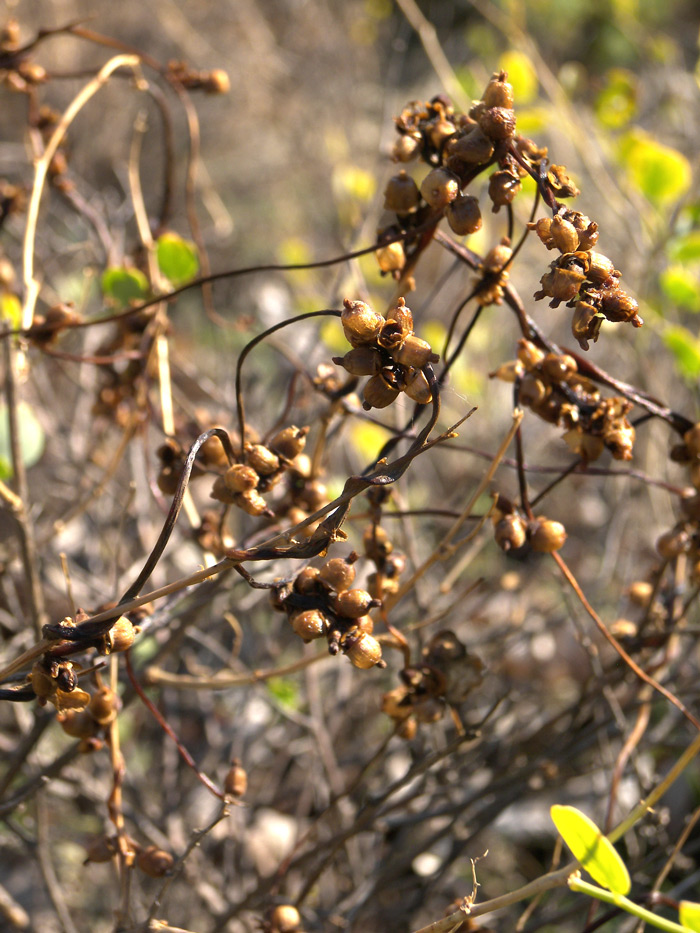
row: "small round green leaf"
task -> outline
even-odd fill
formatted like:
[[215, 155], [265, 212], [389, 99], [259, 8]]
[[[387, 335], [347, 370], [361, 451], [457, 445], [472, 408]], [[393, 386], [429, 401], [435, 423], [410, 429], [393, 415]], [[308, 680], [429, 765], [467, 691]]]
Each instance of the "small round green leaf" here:
[[120, 307], [128, 307], [132, 301], [143, 301], [149, 296], [149, 285], [146, 277], [139, 269], [123, 267], [113, 267], [106, 270], [103, 274], [101, 282], [102, 290], [106, 300]]
[[637, 109], [637, 80], [634, 74], [624, 69], [611, 69], [608, 73], [605, 87], [598, 95], [595, 102], [595, 110], [597, 118], [604, 127], [611, 129], [617, 129], [627, 124], [635, 114]]
[[681, 265], [672, 265], [660, 274], [660, 285], [664, 294], [674, 305], [687, 311], [700, 312], [700, 279], [696, 273]]
[[[521, 52], [513, 50], [504, 53], [499, 59], [499, 67], [508, 73], [508, 81], [512, 84], [516, 104], [522, 105], [531, 103], [536, 99], [538, 92], [538, 85], [537, 70], [528, 56]], [[518, 127], [520, 131], [520, 121]]]
[[4, 292], [0, 297], [0, 319], [8, 324], [12, 329], [21, 327], [22, 315], [22, 308], [21, 303], [18, 297], [12, 293], [8, 292]]
[[159, 237], [156, 244], [156, 255], [159, 268], [162, 274], [176, 287], [183, 285], [195, 278], [199, 270], [199, 261], [196, 245], [172, 232], [166, 232]]
[[681, 901], [679, 907], [679, 918], [681, 925], [689, 929], [700, 933], [700, 903], [685, 901]]
[[[21, 457], [25, 467], [29, 468], [38, 462], [44, 452], [45, 444], [45, 433], [32, 408], [27, 402], [19, 401], [17, 415]], [[0, 408], [0, 478], [7, 479], [12, 476], [12, 460], [9, 427], [9, 414], [6, 403], [1, 403]]]
[[610, 841], [603, 835], [594, 822], [578, 809], [571, 806], [553, 805], [550, 811], [553, 822], [575, 857], [596, 882], [614, 893], [626, 895], [632, 886], [626, 866]]
[[689, 188], [692, 181], [692, 169], [689, 161], [683, 154], [672, 148], [660, 143], [651, 136], [635, 128], [622, 136], [618, 145], [618, 154], [632, 182], [649, 201], [658, 205], [668, 204], [680, 198]]
[[700, 230], [694, 230], [690, 232], [672, 239], [667, 246], [667, 255], [671, 261], [679, 263], [695, 263], [700, 262]]

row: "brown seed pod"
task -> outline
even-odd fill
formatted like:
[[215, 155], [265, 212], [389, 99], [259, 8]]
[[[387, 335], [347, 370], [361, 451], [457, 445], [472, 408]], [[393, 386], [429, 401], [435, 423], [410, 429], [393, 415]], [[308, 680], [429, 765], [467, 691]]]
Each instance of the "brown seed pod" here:
[[384, 192], [384, 209], [400, 214], [406, 214], [416, 210], [420, 201], [420, 192], [415, 181], [402, 169], [398, 174], [389, 179]]
[[393, 545], [389, 538], [388, 534], [382, 526], [376, 525], [370, 525], [365, 530], [363, 536], [363, 545], [366, 556], [380, 566], [381, 566], [393, 550]]
[[683, 529], [673, 529], [661, 535], [656, 542], [656, 550], [663, 559], [668, 560], [674, 559], [689, 550], [690, 544], [689, 534]]
[[575, 360], [570, 355], [566, 354], [547, 353], [542, 361], [541, 366], [543, 374], [549, 379], [554, 382], [560, 382], [564, 380], [573, 373], [577, 372], [577, 365]]
[[293, 631], [306, 642], [322, 637], [326, 632], [329, 626], [328, 618], [319, 610], [312, 609], [299, 612], [294, 615], [290, 619]]
[[495, 107], [512, 108], [514, 102], [513, 89], [511, 84], [507, 82], [507, 73], [504, 71], [492, 75], [482, 97], [483, 102], [487, 108]]
[[447, 119], [441, 118], [436, 121], [428, 125], [427, 130], [428, 137], [432, 145], [436, 150], [440, 151], [444, 143], [455, 134], [456, 130], [455, 124]]
[[486, 136], [493, 140], [502, 140], [510, 138], [515, 134], [516, 120], [514, 109], [506, 107], [495, 106], [493, 107], [487, 107], [479, 114], [477, 118], [480, 128]]
[[405, 392], [407, 396], [417, 403], [423, 405], [432, 402], [432, 392], [427, 378], [422, 370], [410, 368], [405, 377]]
[[540, 365], [544, 359], [546, 354], [531, 341], [522, 338], [518, 340], [517, 358], [521, 362], [527, 371], [531, 371]]
[[459, 178], [450, 171], [444, 168], [436, 168], [427, 174], [420, 187], [420, 192], [423, 198], [429, 206], [436, 210], [441, 210], [458, 196], [460, 188]]
[[113, 721], [116, 717], [119, 703], [117, 695], [107, 686], [101, 686], [97, 692], [93, 694], [87, 708], [87, 712], [100, 726], [104, 726]]
[[224, 793], [229, 796], [236, 798], [242, 797], [246, 792], [248, 784], [247, 772], [241, 765], [240, 760], [234, 759], [224, 781]]
[[267, 511], [267, 505], [264, 498], [255, 490], [248, 490], [235, 495], [233, 500], [236, 505], [248, 514], [255, 517], [262, 515]]
[[216, 436], [212, 436], [206, 440], [199, 450], [199, 456], [203, 465], [214, 467], [221, 467], [228, 466], [228, 458], [220, 439]]
[[519, 177], [508, 170], [501, 170], [493, 173], [489, 179], [488, 194], [493, 204], [493, 212], [497, 213], [500, 207], [511, 204], [520, 191], [522, 187]]
[[278, 432], [270, 441], [270, 447], [278, 454], [287, 460], [292, 460], [302, 452], [306, 444], [306, 439], [310, 429], [306, 426], [301, 428], [292, 425]]
[[333, 362], [342, 366], [352, 375], [358, 376], [375, 375], [379, 373], [383, 365], [383, 360], [381, 352], [377, 348], [366, 346], [362, 346], [349, 351], [344, 357], [333, 357]]
[[458, 235], [462, 236], [474, 233], [482, 228], [482, 219], [478, 199], [470, 195], [459, 195], [445, 208], [445, 216], [451, 229]]
[[414, 325], [412, 312], [406, 305], [403, 296], [397, 299], [397, 304], [387, 312], [387, 321], [394, 321], [400, 326], [401, 332], [405, 335], [412, 333]]
[[133, 645], [138, 630], [126, 616], [120, 616], [112, 626], [106, 636], [109, 652], [123, 652]]
[[246, 445], [245, 454], [248, 465], [261, 476], [267, 476], [273, 474], [279, 469], [280, 465], [279, 457], [267, 447], [261, 444], [250, 444]]
[[602, 254], [595, 251], [589, 251], [590, 263], [587, 274], [587, 279], [597, 285], [601, 285], [611, 278], [619, 275], [610, 259]]
[[327, 561], [318, 571], [318, 579], [329, 588], [338, 593], [349, 589], [354, 581], [356, 576], [356, 570], [354, 565], [357, 555], [353, 554], [354, 559], [346, 558], [333, 558]]
[[318, 588], [320, 573], [318, 568], [309, 566], [302, 569], [297, 575], [294, 582], [294, 587], [295, 591], [303, 595], [307, 595], [316, 592]]
[[394, 144], [392, 151], [392, 161], [405, 163], [410, 161], [417, 157], [422, 147], [422, 142], [420, 138], [409, 135], [400, 135]]
[[60, 725], [64, 732], [71, 737], [83, 739], [95, 736], [99, 730], [99, 726], [94, 717], [89, 714], [87, 710], [79, 710], [69, 709], [61, 712], [57, 717]]
[[493, 141], [476, 125], [472, 125], [464, 135], [449, 140], [446, 144], [444, 154], [447, 158], [448, 167], [457, 171], [465, 166], [485, 164], [490, 159], [494, 151]]
[[300, 928], [301, 922], [301, 918], [297, 909], [291, 905], [279, 905], [272, 910], [269, 917], [270, 929], [270, 933], [294, 933]]
[[86, 857], [83, 863], [85, 865], [89, 863], [102, 863], [110, 861], [118, 851], [118, 839], [117, 835], [111, 836], [102, 835], [92, 840], [86, 847]]
[[366, 384], [363, 391], [363, 407], [367, 412], [373, 408], [379, 409], [387, 407], [398, 397], [401, 391], [389, 382], [385, 373], [385, 368], [381, 372], [371, 377]]
[[543, 517], [539, 517], [529, 524], [528, 531], [530, 543], [534, 551], [546, 553], [552, 553], [560, 549], [566, 541], [567, 535], [564, 525], [556, 521], [550, 520]]
[[231, 85], [228, 73], [222, 69], [214, 69], [209, 72], [205, 72], [202, 76], [202, 86], [205, 92], [209, 94], [225, 94], [229, 93]]
[[223, 477], [223, 482], [225, 487], [231, 494], [235, 494], [254, 489], [257, 487], [260, 481], [260, 476], [252, 466], [239, 463], [231, 466], [226, 472]]
[[503, 363], [498, 369], [489, 373], [489, 378], [495, 378], [508, 383], [514, 383], [517, 378], [521, 378], [525, 372], [525, 368], [521, 360], [516, 360]]
[[693, 457], [700, 457], [700, 423], [698, 423], [684, 433], [683, 437], [685, 444]]
[[381, 645], [372, 635], [362, 632], [355, 637], [352, 636], [348, 638], [343, 646], [343, 650], [354, 666], [360, 669], [370, 669], [381, 661], [382, 656]]
[[139, 851], [136, 858], [136, 863], [140, 870], [151, 877], [158, 878], [163, 877], [171, 871], [174, 863], [174, 859], [172, 855], [154, 845], [151, 845]]
[[405, 719], [412, 714], [411, 690], [407, 685], [402, 685], [384, 694], [382, 698], [381, 708], [384, 713], [394, 720], [400, 721]]
[[552, 246], [556, 247], [561, 253], [567, 253], [576, 251], [579, 247], [579, 235], [573, 224], [560, 215], [556, 215], [551, 221], [549, 228], [549, 234]]
[[397, 241], [378, 249], [375, 253], [376, 258], [381, 272], [388, 273], [402, 270], [406, 262], [406, 257], [403, 242]]
[[344, 299], [344, 308], [341, 315], [341, 321], [346, 338], [353, 347], [357, 347], [374, 343], [381, 327], [384, 323], [384, 316], [374, 311], [364, 302]]
[[494, 534], [496, 542], [500, 548], [506, 552], [512, 550], [516, 550], [523, 546], [526, 540], [526, 527], [524, 521], [517, 515], [513, 514], [509, 514], [500, 519], [494, 526]]
[[529, 407], [535, 406], [544, 401], [550, 391], [541, 379], [537, 378], [534, 373], [526, 373], [523, 377], [520, 384], [519, 399], [522, 404]]
[[357, 619], [366, 614], [368, 610], [375, 604], [375, 601], [368, 591], [360, 589], [349, 589], [338, 593], [331, 601], [331, 608], [339, 615], [345, 618]]
[[438, 354], [433, 353], [430, 344], [413, 334], [409, 334], [398, 349], [392, 352], [393, 359], [400, 365], [420, 369], [429, 363], [438, 362], [440, 358]]
[[217, 476], [212, 486], [210, 497], [225, 504], [232, 504], [235, 500], [236, 495], [226, 484], [224, 476]]
[[652, 597], [654, 591], [654, 587], [652, 583], [648, 581], [640, 581], [642, 580], [631, 583], [627, 590], [627, 595], [631, 602], [636, 605], [645, 608], [647, 607]]

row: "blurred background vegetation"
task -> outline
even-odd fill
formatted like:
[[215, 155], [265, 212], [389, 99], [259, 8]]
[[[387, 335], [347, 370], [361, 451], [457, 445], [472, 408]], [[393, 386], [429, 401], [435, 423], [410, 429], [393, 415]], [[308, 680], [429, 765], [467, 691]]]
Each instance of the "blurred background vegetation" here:
[[[696, 0], [462, 0], [281, 0], [21, 1], [0, 6], [19, 21], [23, 38], [76, 20], [155, 58], [228, 71], [231, 93], [194, 99], [201, 130], [197, 213], [212, 270], [329, 258], [371, 243], [382, 222], [382, 191], [396, 168], [390, 161], [394, 117], [408, 101], [456, 91], [462, 106], [481, 95], [491, 73], [505, 68], [514, 86], [519, 131], [548, 146], [553, 162], [565, 164], [583, 192], [574, 205], [601, 226], [600, 249], [614, 261], [646, 320], [641, 331], [607, 325], [589, 354], [598, 365], [698, 420], [700, 290], [700, 17]], [[389, 736], [389, 724], [378, 712], [380, 692], [393, 686], [392, 669], [362, 679], [347, 665], [325, 664], [323, 674], [288, 677], [226, 693], [162, 691], [161, 704], [205, 770], [221, 774], [232, 751], [250, 773], [249, 806], [213, 832], [191, 862], [190, 884], [174, 884], [166, 915], [196, 929], [249, 928], [268, 905], [297, 893], [317, 870], [304, 910], [309, 930], [408, 931], [439, 917], [453, 898], [471, 891], [470, 857], [492, 852], [478, 867], [484, 899], [511, 889], [548, 869], [554, 835], [545, 812], [550, 803], [573, 800], [599, 813], [626, 721], [612, 694], [603, 708], [588, 663], [612, 690], [607, 654], [597, 663], [588, 628], [540, 557], [506, 558], [489, 540], [476, 550], [458, 585], [482, 580], [478, 593], [443, 618], [484, 660], [491, 673], [466, 722], [476, 727], [499, 702], [499, 714], [479, 749], [442, 756], [427, 777], [420, 764], [456, 738], [449, 722], [424, 727], [410, 746], [398, 740], [338, 809], [326, 810]], [[142, 107], [148, 127], [139, 161], [146, 207], [155, 214], [164, 188], [162, 128], [157, 109], [116, 78], [80, 114], [69, 132], [69, 178], [110, 230], [108, 248], [55, 192], [46, 199], [36, 249], [46, 297], [72, 301], [87, 314], [101, 309], [100, 279], [105, 268], [138, 262], [139, 251], [127, 175], [134, 123]], [[371, 256], [325, 269], [242, 278], [215, 285], [214, 306], [226, 327], [207, 318], [197, 292], [182, 297], [172, 311], [174, 365], [182, 394], [232, 428], [234, 361], [243, 344], [266, 325], [361, 294], [383, 308], [394, 290]], [[612, 476], [572, 478], [547, 500], [547, 514], [567, 522], [567, 553], [590, 599], [610, 620], [628, 611], [623, 586], [646, 573], [654, 557], [654, 538], [673, 523], [672, 498], [665, 489]], [[461, 509], [487, 461], [470, 453], [493, 454], [510, 421], [512, 390], [487, 375], [513, 354], [518, 329], [509, 312], [493, 306], [475, 331], [444, 395], [444, 428], [477, 404], [478, 412], [460, 431], [457, 452], [426, 460], [399, 493], [407, 506]], [[134, 477], [153, 467], [156, 437], [131, 459], [101, 502], [45, 548], [47, 602], [52, 619], [68, 612], [58, 552], [69, 553], [78, 603], [92, 606], [116, 595], [116, 567], [127, 576], [162, 517]], [[38, 526], [47, 530], [73, 500], [83, 475], [98, 477], [115, 443], [107, 430], [90, 439], [78, 397], [92, 389], [57, 364], [31, 383], [30, 403], [45, 436], [46, 452], [29, 473]], [[143, 708], [133, 706], [123, 718], [129, 818], [148, 839], [180, 852], [212, 807]], [[112, 774], [93, 758], [71, 763], [52, 786], [49, 834], [76, 929], [111, 930], [103, 889], [114, 883], [108, 866], [82, 867], [82, 841], [100, 832]], [[222, 657], [249, 669], [290, 662], [301, 648], [256, 593], [213, 593], [196, 639], [180, 632], [180, 670], [215, 667]], [[301, 326], [284, 347], [263, 348], [250, 360], [249, 411], [267, 427], [275, 420], [300, 357], [310, 369], [340, 350], [337, 325]], [[32, 811], [13, 814], [0, 832], [2, 883], [32, 914], [32, 930], [67, 929], [46, 894], [37, 865]], [[409, 302], [421, 333], [437, 348], [473, 276], [436, 247], [421, 262]], [[60, 111], [111, 53], [72, 36], [58, 35], [40, 44], [37, 57], [51, 78], [43, 98]], [[631, 805], [688, 739], [679, 718], [660, 706], [620, 802]], [[699, 803], [697, 770], [636, 844], [637, 878], [652, 879], [688, 810]], [[14, 184], [31, 185], [26, 139], [26, 99], [3, 88], [0, 112], [0, 175]], [[511, 274], [529, 312], [553, 339], [570, 346], [568, 315], [530, 300], [550, 258], [539, 242], [528, 242]], [[389, 434], [372, 419], [348, 425], [328, 489], [336, 493], [348, 471], [361, 469]], [[632, 466], [665, 482], [683, 483], [681, 468], [668, 460], [669, 431], [655, 422], [640, 430]], [[525, 425], [526, 458], [564, 468], [571, 458], [555, 429], [529, 418]], [[173, 108], [177, 177], [170, 228], [189, 238], [182, 183], [188, 150], [186, 114]], [[579, 908], [562, 898], [537, 911], [524, 930], [583, 929]], [[301, 861], [277, 887], [266, 881], [315, 818], [326, 821]], [[418, 562], [441, 536], [433, 524], [414, 522], [402, 527], [403, 548]], [[23, 708], [3, 712], [2, 752], [9, 755], [31, 727], [31, 713]], [[193, 569], [200, 553], [186, 543], [159, 568], [154, 584]], [[439, 579], [421, 590], [400, 623], [418, 626], [438, 601]], [[484, 213], [484, 226], [468, 245], [483, 254], [504, 234], [503, 216]], [[7, 643], [24, 645], [16, 600], [4, 594], [1, 622]], [[20, 214], [4, 225], [2, 250], [18, 269], [24, 223]], [[67, 748], [67, 737], [48, 732], [30, 763], [36, 771]], [[369, 811], [374, 821], [337, 854], [333, 839]], [[698, 839], [671, 882], [699, 878]], [[152, 635], [141, 646], [141, 664], [161, 655], [163, 641]], [[385, 789], [404, 774], [412, 775], [390, 806], [379, 802]], [[696, 701], [697, 648], [682, 685]], [[246, 631], [242, 641], [222, 620], [231, 607]], [[531, 202], [524, 193], [515, 205], [518, 224], [528, 220]], [[132, 494], [142, 515], [137, 522], [123, 517]], [[499, 487], [515, 494], [518, 480], [511, 469]], [[490, 924], [497, 930], [513, 929], [515, 913]], [[401, 425], [410, 410], [408, 403], [386, 417]], [[313, 418], [313, 401], [296, 414]]]

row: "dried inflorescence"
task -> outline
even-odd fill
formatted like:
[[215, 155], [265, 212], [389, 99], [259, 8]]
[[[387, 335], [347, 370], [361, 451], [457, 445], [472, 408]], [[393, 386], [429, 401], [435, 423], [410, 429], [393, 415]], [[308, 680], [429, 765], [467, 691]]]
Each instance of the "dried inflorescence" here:
[[424, 368], [440, 359], [429, 344], [414, 334], [413, 314], [400, 297], [396, 306], [388, 311], [386, 318], [362, 301], [345, 300], [341, 320], [346, 338], [353, 348], [343, 357], [334, 357], [333, 361], [354, 376], [370, 376], [363, 393], [365, 410], [388, 407], [403, 391], [410, 398], [420, 404], [428, 404], [432, 398], [432, 391]]
[[504, 552], [521, 549], [527, 542], [534, 551], [542, 553], [554, 553], [562, 548], [567, 538], [564, 524], [541, 515], [530, 518], [510, 500], [501, 494], [496, 494], [494, 506], [491, 512], [495, 541]]
[[325, 562], [320, 568], [308, 566], [297, 574], [291, 587], [287, 583], [274, 589], [273, 607], [286, 613], [294, 633], [307, 642], [326, 637], [330, 654], [345, 653], [356, 668], [368, 669], [376, 665], [383, 666], [381, 645], [373, 635], [374, 623], [369, 610], [381, 606], [381, 600], [374, 597], [365, 589], [351, 587], [356, 575], [355, 564], [359, 556], [354, 551], [345, 558], [333, 558]]
[[398, 734], [407, 739], [414, 737], [418, 723], [434, 723], [443, 716], [448, 707], [458, 707], [483, 681], [484, 665], [477, 656], [469, 653], [464, 645], [452, 631], [447, 630], [436, 633], [423, 650], [420, 664], [414, 667], [406, 667], [400, 673], [402, 685], [384, 694], [382, 701], [382, 709], [395, 723]]
[[627, 399], [620, 397], [602, 398], [596, 385], [578, 372], [577, 362], [570, 355], [547, 352], [524, 338], [519, 341], [517, 359], [502, 366], [490, 375], [509, 382], [517, 382], [519, 401], [548, 422], [566, 428], [564, 439], [572, 450], [585, 461], [595, 461], [606, 447], [617, 460], [631, 460], [635, 430], [626, 418], [633, 406]]

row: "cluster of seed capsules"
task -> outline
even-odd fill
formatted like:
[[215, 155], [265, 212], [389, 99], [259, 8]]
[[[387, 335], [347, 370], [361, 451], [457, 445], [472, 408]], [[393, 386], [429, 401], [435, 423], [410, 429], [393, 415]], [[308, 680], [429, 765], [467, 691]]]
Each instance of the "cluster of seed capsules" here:
[[[50, 652], [35, 661], [28, 679], [40, 705], [52, 704], [56, 707], [58, 723], [67, 734], [81, 740], [80, 750], [84, 752], [94, 751], [102, 747], [104, 731], [116, 717], [119, 706], [118, 696], [108, 687], [101, 685], [92, 694], [79, 686], [81, 667], [64, 658], [52, 656]], [[102, 655], [126, 651], [134, 642], [138, 629], [126, 616], [121, 616], [93, 646]], [[67, 618], [62, 620], [62, 626], [76, 625], [88, 618], [84, 612], [78, 612], [75, 619]]]
[[292, 585], [284, 585], [273, 590], [275, 608], [286, 613], [293, 631], [306, 643], [323, 638], [327, 640], [330, 654], [334, 655], [343, 652], [356, 668], [369, 669], [375, 666], [385, 666], [379, 641], [373, 636], [374, 622], [369, 613], [371, 609], [381, 606], [381, 600], [374, 597], [367, 590], [352, 587], [356, 574], [355, 563], [359, 556], [352, 551], [348, 557], [329, 559], [320, 567], [307, 566], [297, 574]]
[[614, 322], [628, 322], [639, 328], [643, 322], [638, 313], [638, 303], [619, 286], [620, 273], [609, 258], [593, 249], [598, 239], [598, 226], [580, 213], [562, 207], [554, 217], [541, 219], [528, 225], [548, 248], [558, 250], [561, 255], [550, 264], [550, 269], [541, 278], [541, 289], [534, 294], [535, 299], [550, 298], [550, 307], [556, 307], [562, 303], [574, 310], [571, 326], [572, 334], [584, 350], [588, 349], [590, 340], [597, 340], [603, 320]]
[[432, 390], [424, 368], [440, 359], [433, 351], [429, 343], [415, 335], [412, 312], [401, 297], [396, 306], [388, 311], [386, 317], [363, 302], [345, 299], [341, 319], [345, 337], [353, 348], [342, 357], [334, 357], [332, 361], [354, 376], [371, 376], [363, 390], [363, 407], [367, 410], [387, 407], [403, 392], [418, 404], [428, 404], [432, 399]]
[[484, 672], [483, 662], [475, 655], [469, 653], [464, 645], [451, 630], [438, 632], [423, 649], [420, 665], [404, 668], [400, 673], [401, 685], [384, 694], [382, 701], [382, 710], [395, 722], [397, 733], [404, 739], [414, 738], [419, 723], [432, 723], [438, 721], [449, 707], [456, 709], [483, 680]]
[[508, 552], [522, 548], [527, 542], [534, 551], [541, 553], [554, 553], [564, 545], [567, 535], [564, 524], [541, 515], [530, 519], [511, 500], [500, 494], [495, 494], [495, 501], [491, 516], [494, 528], [495, 541], [503, 551]]
[[572, 451], [588, 462], [595, 461], [606, 447], [615, 459], [628, 460], [632, 458], [635, 430], [626, 418], [633, 404], [622, 397], [602, 398], [596, 385], [578, 372], [577, 362], [568, 354], [547, 353], [523, 337], [518, 343], [517, 359], [501, 365], [491, 376], [510, 382], [518, 382], [519, 402], [528, 407], [546, 421], [565, 428], [564, 438]]

